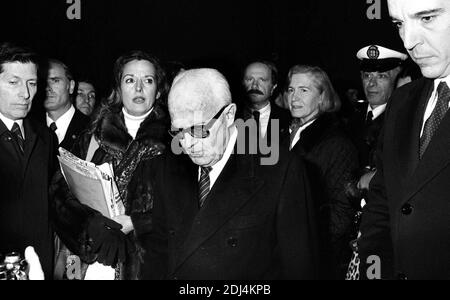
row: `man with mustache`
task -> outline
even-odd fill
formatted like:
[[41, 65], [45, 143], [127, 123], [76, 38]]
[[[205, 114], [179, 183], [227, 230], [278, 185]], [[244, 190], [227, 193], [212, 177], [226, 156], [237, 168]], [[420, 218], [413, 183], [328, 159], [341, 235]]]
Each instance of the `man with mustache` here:
[[360, 163], [364, 170], [358, 184], [358, 188], [364, 191], [368, 190], [370, 181], [375, 173], [375, 166], [374, 157], [379, 134], [384, 123], [385, 112], [388, 101], [396, 87], [397, 79], [402, 69], [402, 64], [409, 57], [405, 54], [379, 45], [369, 45], [359, 50], [356, 57], [360, 60], [361, 79], [363, 88], [367, 101], [367, 108], [357, 114], [352, 130], [357, 132], [356, 144], [358, 148], [359, 152]]
[[49, 129], [39, 123], [34, 121], [28, 116], [37, 91], [38, 77], [38, 67], [36, 55], [28, 50], [9, 44], [1, 44], [0, 49], [0, 188], [1, 192], [0, 201], [0, 255], [12, 252], [19, 252], [23, 255], [26, 248], [32, 245], [38, 254], [47, 278], [51, 278], [53, 261], [53, 237], [49, 220], [49, 197], [48, 193], [49, 183], [56, 167], [56, 153], [57, 143], [56, 139]]
[[281, 108], [271, 102], [272, 97], [277, 87], [278, 69], [274, 63], [266, 60], [260, 60], [249, 64], [244, 71], [243, 86], [247, 97], [245, 101], [244, 108], [238, 112], [238, 117], [247, 120], [253, 118], [259, 126], [259, 138], [269, 146], [272, 144], [272, 130], [273, 120], [279, 120], [279, 128], [277, 132], [280, 135], [278, 140], [282, 140], [285, 136], [289, 134], [288, 130], [290, 119], [290, 115], [289, 111]]
[[47, 82], [46, 97], [44, 104], [46, 112], [46, 122], [48, 127], [55, 132], [59, 142], [60, 147], [64, 148], [70, 151], [75, 141], [82, 131], [86, 128], [89, 123], [89, 118], [75, 108], [72, 103], [71, 96], [74, 93], [75, 83], [71, 72], [67, 65], [60, 61], [52, 58], [49, 62], [49, 66]]
[[371, 279], [377, 278], [380, 271], [383, 278], [412, 279], [450, 279], [450, 184], [450, 115], [448, 111], [450, 99], [450, 0], [388, 0], [388, 5], [393, 24], [397, 27], [406, 49], [425, 77], [395, 91], [388, 105], [380, 148], [377, 157], [377, 172], [371, 184], [368, 205], [364, 208], [361, 228], [362, 236], [358, 244], [362, 264], [369, 271], [361, 273]]

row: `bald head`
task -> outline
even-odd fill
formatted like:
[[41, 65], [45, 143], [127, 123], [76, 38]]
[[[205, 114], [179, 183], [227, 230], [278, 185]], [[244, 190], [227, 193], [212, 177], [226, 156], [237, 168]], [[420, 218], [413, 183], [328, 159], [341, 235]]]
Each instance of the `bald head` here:
[[[197, 126], [208, 132], [199, 136], [192, 135], [189, 130], [181, 134], [179, 142], [184, 150], [191, 158], [194, 163], [200, 166], [212, 166], [221, 159], [229, 142], [234, 126], [234, 121], [236, 110], [235, 104], [231, 104], [231, 94], [229, 86], [223, 75], [217, 71], [212, 69], [196, 69], [183, 72], [176, 77], [172, 86], [169, 96], [168, 102], [172, 125], [172, 129], [185, 130]], [[174, 139], [176, 145], [178, 143], [177, 139]]]
[[204, 114], [206, 118], [211, 117], [222, 107], [231, 104], [231, 94], [228, 82], [223, 75], [216, 70], [212, 69], [194, 69], [183, 72], [176, 77], [170, 91], [168, 100], [169, 110], [173, 120], [177, 112], [191, 113], [195, 112]]

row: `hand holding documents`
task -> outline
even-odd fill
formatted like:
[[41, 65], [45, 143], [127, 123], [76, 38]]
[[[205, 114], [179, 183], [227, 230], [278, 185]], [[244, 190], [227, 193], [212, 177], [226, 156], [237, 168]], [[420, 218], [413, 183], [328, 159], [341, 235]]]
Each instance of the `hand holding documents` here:
[[[111, 218], [125, 214], [125, 208], [122, 201], [114, 179], [114, 172], [112, 166], [107, 163], [98, 166], [90, 162], [80, 159], [61, 147], [59, 150], [60, 156], [58, 157], [63, 175], [71, 191], [80, 202], [98, 211], [107, 218]], [[89, 266], [84, 280], [114, 280], [115, 276], [115, 269], [111, 267], [103, 265], [97, 262]]]
[[68, 151], [62, 148], [59, 148], [60, 156], [58, 157], [63, 175], [71, 191], [80, 202], [100, 212], [105, 216], [109, 218], [125, 214], [125, 209], [114, 179], [114, 173], [111, 165], [107, 163], [99, 166], [78, 158]]

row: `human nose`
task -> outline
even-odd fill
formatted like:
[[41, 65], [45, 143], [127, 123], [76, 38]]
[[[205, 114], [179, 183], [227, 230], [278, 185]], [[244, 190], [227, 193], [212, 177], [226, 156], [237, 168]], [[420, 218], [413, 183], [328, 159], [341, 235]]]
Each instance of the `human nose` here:
[[371, 76], [370, 78], [369, 76], [368, 82], [368, 86], [372, 87], [377, 86], [377, 78], [376, 80], [375, 76]]
[[21, 91], [21, 95], [24, 99], [28, 100], [29, 99], [31, 94], [29, 86], [27, 84], [23, 84], [25, 85], [22, 85]]
[[180, 142], [184, 149], [189, 149], [193, 148], [195, 144], [195, 140], [194, 139], [188, 132], [183, 132], [185, 133], [182, 133], [180, 138]]
[[88, 96], [84, 96], [83, 98], [84, 102], [88, 105], [91, 105], [91, 101], [89, 97]]
[[53, 92], [52, 87], [50, 82], [47, 82], [46, 89], [47, 92], [52, 92], [52, 90]]
[[135, 87], [137, 92], [142, 92], [143, 84], [142, 80], [140, 79], [139, 78], [136, 82], [136, 83]]
[[406, 22], [400, 30], [400, 35], [403, 41], [404, 45], [404, 46], [408, 51], [412, 51], [416, 46], [422, 43], [422, 38], [420, 32], [418, 28], [412, 24], [406, 24]]
[[294, 91], [292, 95], [292, 99], [295, 101], [297, 101], [301, 99], [300, 92], [301, 91], [297, 90], [295, 91]]

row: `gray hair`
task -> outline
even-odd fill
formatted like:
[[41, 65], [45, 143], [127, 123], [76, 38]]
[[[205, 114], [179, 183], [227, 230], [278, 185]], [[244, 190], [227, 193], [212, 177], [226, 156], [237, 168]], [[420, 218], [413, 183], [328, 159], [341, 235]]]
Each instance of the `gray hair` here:
[[229, 84], [224, 76], [218, 71], [214, 69], [190, 69], [192, 70], [183, 71], [175, 77], [169, 96], [169, 106], [173, 103], [174, 99], [178, 98], [178, 95], [185, 94], [188, 92], [198, 96], [199, 103], [186, 103], [186, 105], [191, 105], [194, 109], [199, 108], [203, 111], [214, 110], [218, 107], [222, 107], [231, 104], [232, 98]]

